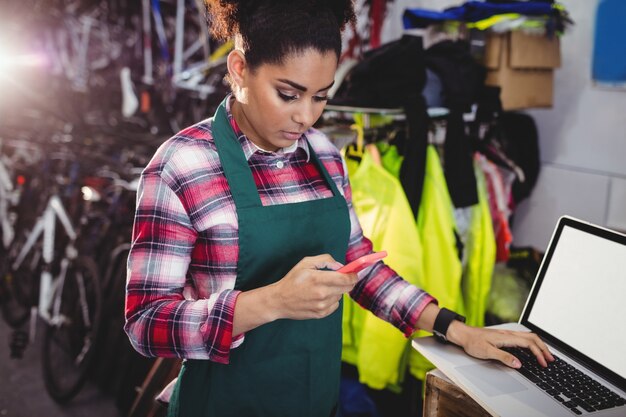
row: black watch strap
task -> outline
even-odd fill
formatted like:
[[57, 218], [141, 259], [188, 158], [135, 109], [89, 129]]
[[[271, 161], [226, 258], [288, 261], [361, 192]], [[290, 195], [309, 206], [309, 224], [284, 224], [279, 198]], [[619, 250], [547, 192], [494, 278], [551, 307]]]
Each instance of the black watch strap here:
[[447, 343], [448, 341], [446, 337], [447, 331], [450, 325], [453, 320], [457, 320], [465, 323], [466, 318], [450, 310], [445, 308], [441, 308], [435, 320], [433, 328], [433, 335], [435, 336], [436, 340], [442, 343]]

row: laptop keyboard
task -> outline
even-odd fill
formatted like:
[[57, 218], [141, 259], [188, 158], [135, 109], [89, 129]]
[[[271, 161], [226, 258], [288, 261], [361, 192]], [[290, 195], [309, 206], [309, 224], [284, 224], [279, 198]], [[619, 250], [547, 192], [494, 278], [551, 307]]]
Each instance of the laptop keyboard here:
[[516, 370], [575, 414], [579, 415], [588, 412], [622, 406], [626, 405], [626, 400], [616, 393], [556, 356], [554, 362], [548, 362], [548, 367], [544, 368], [538, 363], [536, 357], [529, 349], [521, 348], [507, 348], [502, 349], [515, 355], [522, 362], [522, 367]]

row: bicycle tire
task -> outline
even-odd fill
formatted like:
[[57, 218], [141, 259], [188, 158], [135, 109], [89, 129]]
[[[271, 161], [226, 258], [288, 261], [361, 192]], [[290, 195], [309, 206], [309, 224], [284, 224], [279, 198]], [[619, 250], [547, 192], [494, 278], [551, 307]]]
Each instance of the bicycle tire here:
[[[43, 341], [42, 354], [43, 376], [47, 392], [56, 402], [61, 404], [66, 403], [78, 394], [85, 382], [94, 360], [102, 314], [102, 297], [97, 267], [92, 259], [85, 257], [80, 257], [70, 262], [63, 284], [56, 289], [54, 300], [61, 299], [60, 313], [65, 319], [58, 323], [47, 323]], [[82, 279], [85, 296], [81, 296], [80, 285]], [[85, 319], [85, 315], [90, 318], [88, 323]]]
[[101, 287], [104, 299], [108, 299], [112, 290], [116, 284], [117, 280], [123, 279], [125, 283], [126, 271], [126, 264], [130, 248], [130, 233], [118, 233], [112, 233], [104, 237], [102, 245], [99, 251], [102, 254], [97, 263], [101, 272]]
[[11, 267], [14, 261], [25, 242], [26, 238], [17, 238], [10, 247], [2, 264], [0, 279], [0, 307], [4, 319], [7, 324], [13, 328], [17, 328], [24, 324], [30, 317], [30, 312], [32, 307], [37, 305], [38, 301], [39, 286], [39, 278], [41, 274], [41, 250], [39, 246], [35, 245], [26, 256], [19, 267], [15, 270]]

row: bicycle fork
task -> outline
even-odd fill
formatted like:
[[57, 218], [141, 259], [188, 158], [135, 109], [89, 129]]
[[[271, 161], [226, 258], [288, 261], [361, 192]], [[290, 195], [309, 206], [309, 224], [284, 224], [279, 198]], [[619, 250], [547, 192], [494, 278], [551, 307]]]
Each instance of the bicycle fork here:
[[[43, 232], [43, 246], [42, 251], [43, 265], [41, 275], [38, 305], [31, 308], [29, 339], [33, 341], [36, 334], [36, 323], [38, 314], [48, 323], [53, 324], [50, 311], [56, 287], [63, 284], [69, 261], [77, 256], [74, 245], [77, 235], [63, 206], [59, 197], [54, 194], [50, 199], [44, 212], [37, 222], [20, 253], [13, 265], [13, 270], [17, 269], [38, 238]], [[54, 259], [54, 242], [57, 216], [70, 240], [66, 249], [66, 253], [61, 263], [61, 279], [55, 281], [52, 272], [52, 266]]]

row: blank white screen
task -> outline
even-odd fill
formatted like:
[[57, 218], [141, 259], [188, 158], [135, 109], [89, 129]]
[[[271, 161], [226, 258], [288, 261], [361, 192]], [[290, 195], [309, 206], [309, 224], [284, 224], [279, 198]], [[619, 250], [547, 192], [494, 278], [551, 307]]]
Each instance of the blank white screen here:
[[626, 379], [626, 246], [570, 227], [565, 226], [560, 237], [529, 316], [529, 321], [622, 377]]

